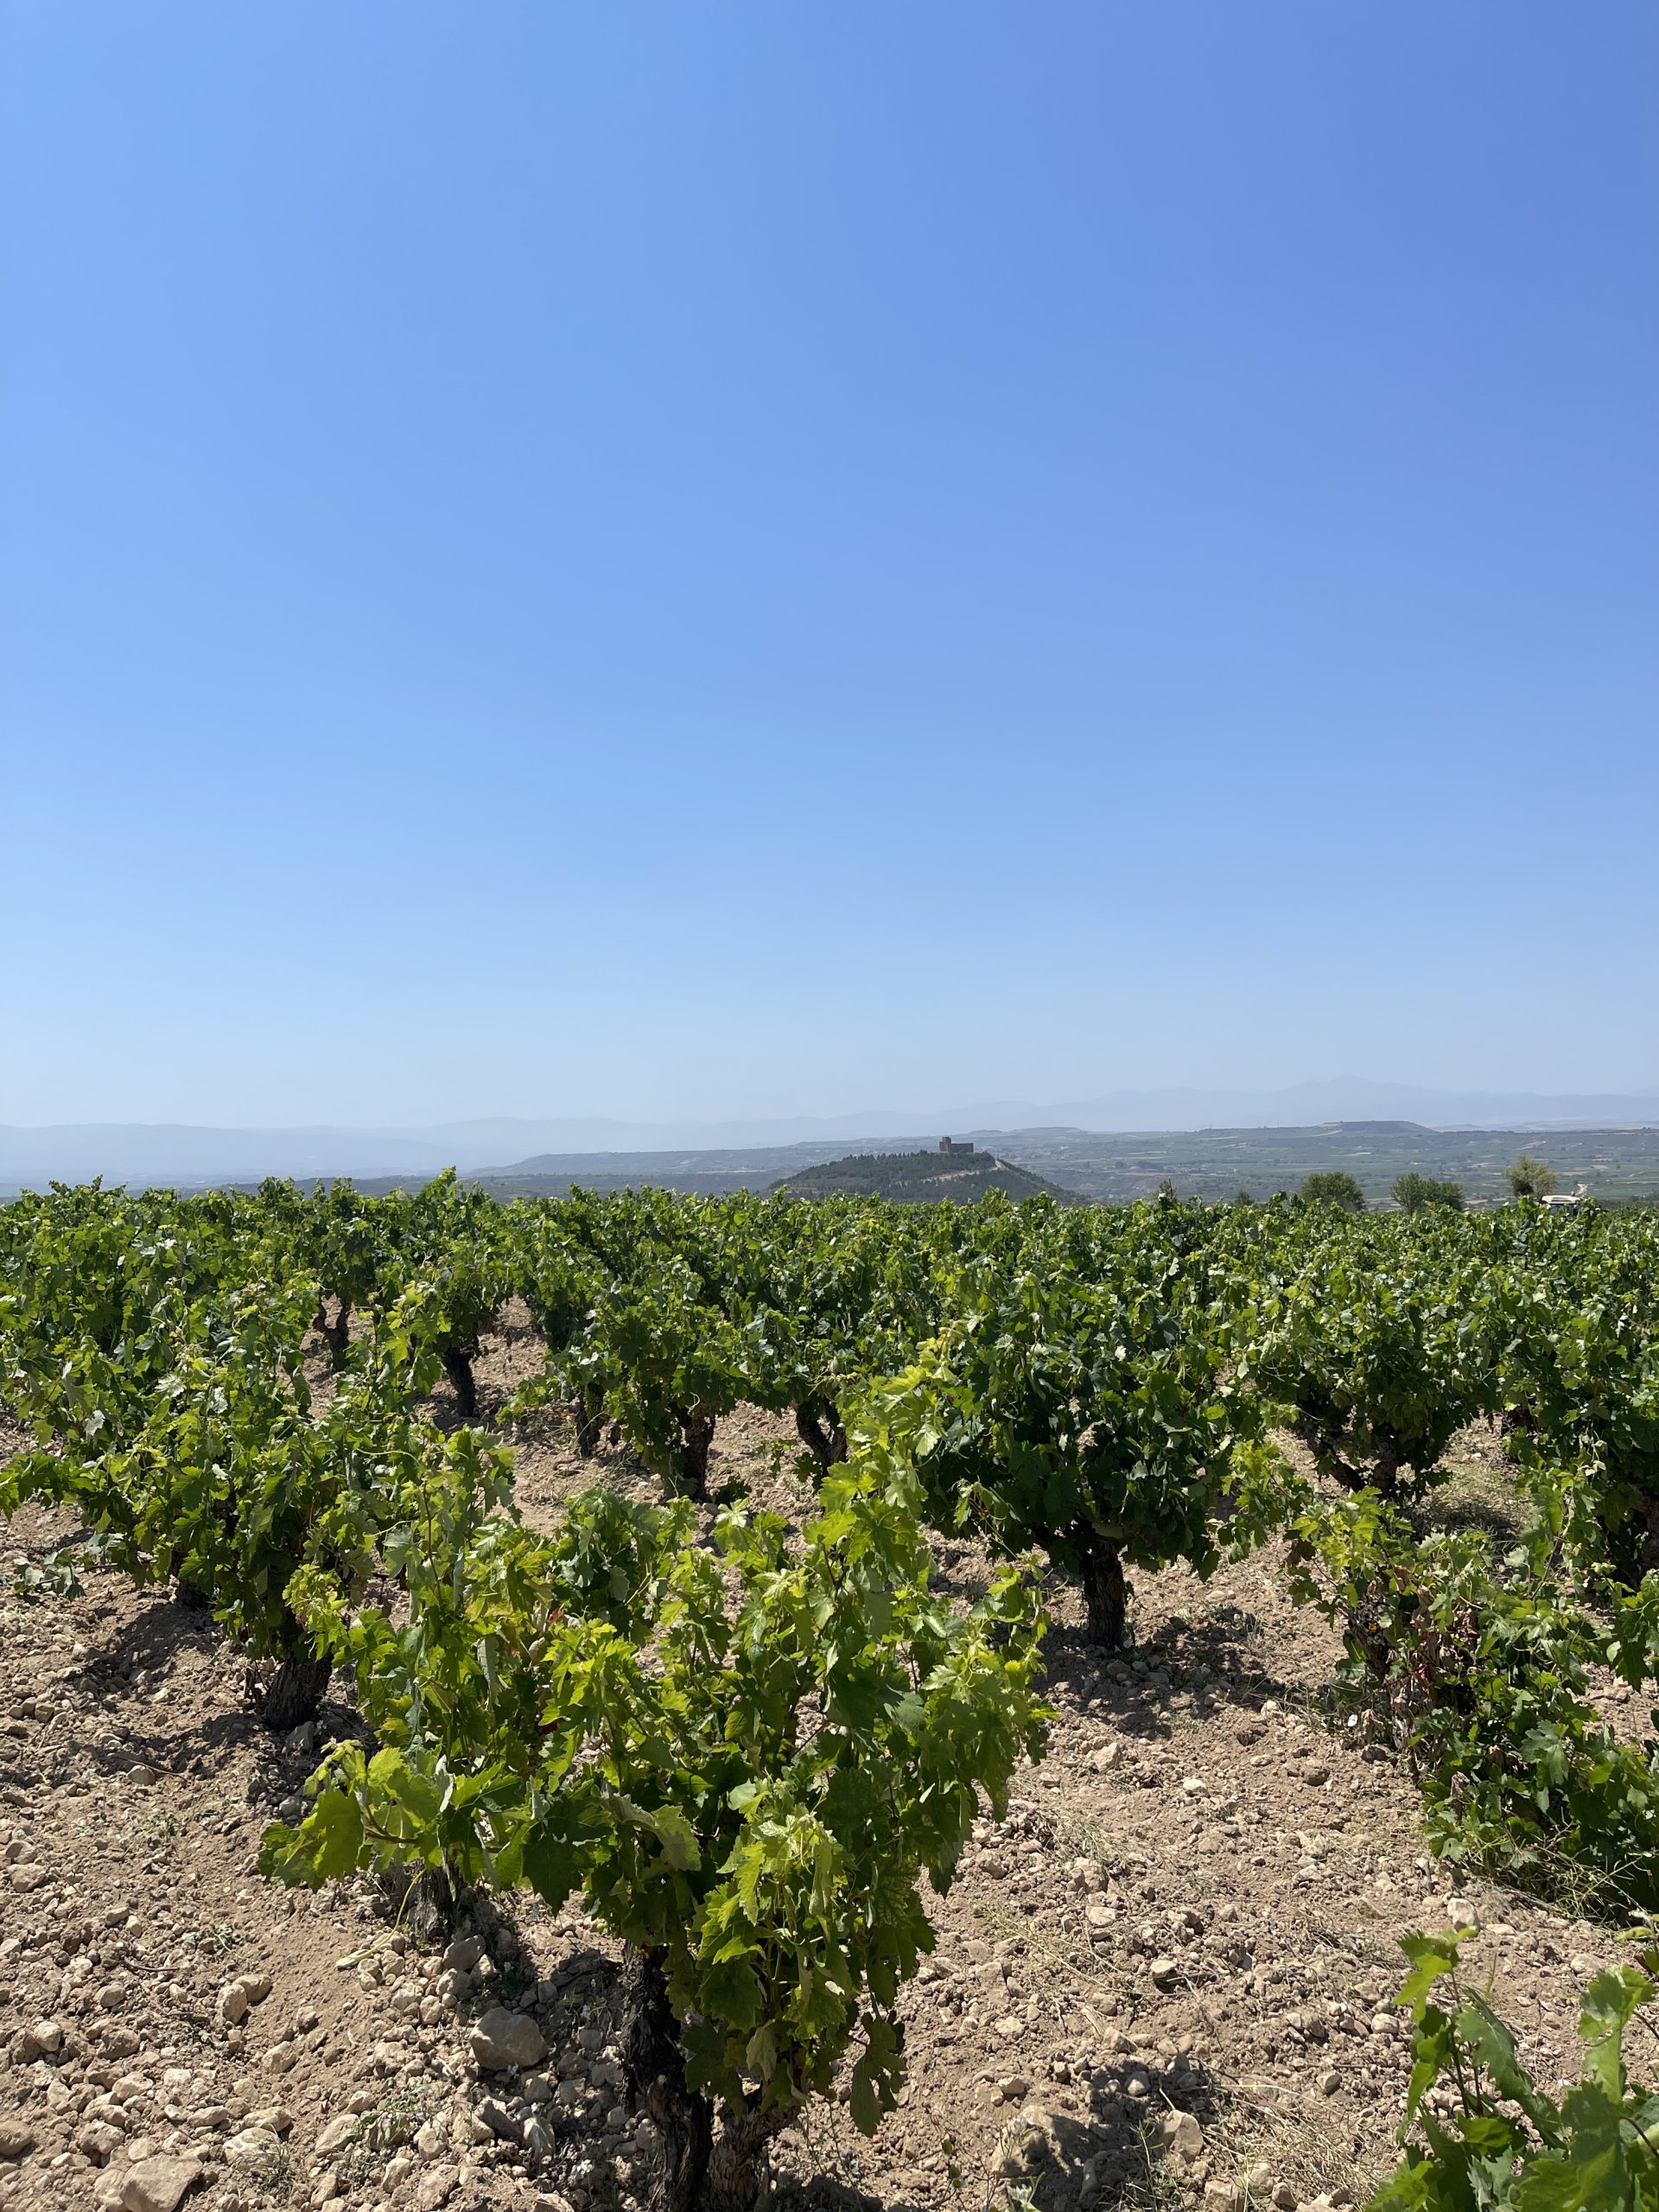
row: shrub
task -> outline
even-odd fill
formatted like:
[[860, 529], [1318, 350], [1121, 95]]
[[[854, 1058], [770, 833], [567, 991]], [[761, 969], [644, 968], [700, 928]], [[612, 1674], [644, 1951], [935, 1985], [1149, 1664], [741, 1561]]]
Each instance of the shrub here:
[[[1656, 1993], [1648, 1975], [1629, 1965], [1601, 1974], [1585, 1993], [1577, 2029], [1586, 2046], [1586, 2073], [1558, 2103], [1547, 2095], [1519, 2058], [1515, 2037], [1484, 1995], [1464, 1988], [1459, 1978], [1459, 1948], [1475, 1931], [1459, 1929], [1435, 1937], [1408, 1936], [1402, 1942], [1413, 1967], [1398, 1996], [1414, 2014], [1413, 2059], [1402, 2139], [1420, 2133], [1371, 2204], [1374, 2212], [1654, 2212], [1659, 2199], [1659, 2096], [1630, 2082], [1623, 2053], [1624, 2031]], [[1432, 1999], [1440, 1983], [1449, 1983], [1449, 2010]], [[1448, 2108], [1443, 2120], [1432, 2104]]]
[[1260, 1450], [1255, 1407], [1228, 1376], [1229, 1345], [1221, 1321], [1187, 1297], [1174, 1270], [1143, 1287], [1130, 1277], [1103, 1287], [1027, 1274], [983, 1293], [982, 1302], [925, 1349], [914, 1366], [872, 1387], [854, 1429], [861, 1449], [914, 1471], [935, 1526], [980, 1534], [1006, 1557], [1039, 1546], [1056, 1567], [1081, 1575], [1091, 1637], [1109, 1649], [1123, 1639], [1127, 1605], [1123, 1562], [1152, 1569], [1180, 1559], [1206, 1576], [1220, 1559], [1218, 1523], [1227, 1485], [1242, 1461]]
[[851, 2078], [851, 2115], [868, 2133], [893, 2105], [904, 2069], [897, 1991], [935, 1941], [917, 1886], [921, 1870], [943, 1893], [984, 1794], [1000, 1812], [1017, 1761], [1040, 1753], [1045, 1714], [1032, 1689], [1039, 1628], [1031, 1592], [1007, 1575], [970, 1616], [958, 1617], [929, 1590], [930, 1558], [904, 1488], [855, 1466], [824, 1484], [823, 1510], [793, 1549], [777, 1516], [722, 1513], [705, 1545], [690, 1502], [642, 1507], [597, 1492], [576, 1501], [561, 1537], [535, 1535], [448, 1478], [416, 1484], [390, 1558], [408, 1577], [408, 1625], [375, 1607], [355, 1613], [326, 1574], [302, 1577], [295, 1599], [336, 1660], [353, 1665], [379, 1751], [339, 1745], [310, 1784], [315, 1803], [302, 1824], [268, 1830], [261, 1868], [314, 1887], [353, 1868], [418, 1863], [467, 1883], [529, 1884], [554, 1908], [581, 1890], [591, 1915], [626, 1945], [628, 2064], [633, 2095], [656, 2121], [665, 2147], [657, 2198], [666, 2212], [753, 2203], [769, 2139], [860, 2044]]
[[1293, 1588], [1339, 1626], [1348, 1649], [1347, 1687], [1380, 1714], [1406, 1755], [1425, 1800], [1427, 1834], [1436, 1854], [1561, 1897], [1576, 1910], [1615, 1913], [1659, 1907], [1659, 1745], [1623, 1745], [1586, 1697], [1591, 1665], [1610, 1665], [1638, 1688], [1652, 1672], [1659, 1611], [1659, 1576], [1626, 1597], [1605, 1628], [1547, 1579], [1551, 1530], [1540, 1531], [1535, 1559], [1520, 1551], [1495, 1567], [1482, 1539], [1468, 1531], [1420, 1537], [1404, 1516], [1371, 1495], [1329, 1502], [1309, 1494], [1293, 1529]]

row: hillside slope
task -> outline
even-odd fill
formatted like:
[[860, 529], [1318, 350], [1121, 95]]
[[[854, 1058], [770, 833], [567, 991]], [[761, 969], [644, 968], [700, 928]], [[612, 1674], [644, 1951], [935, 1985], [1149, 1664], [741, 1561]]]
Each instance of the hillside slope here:
[[1037, 1174], [988, 1154], [915, 1152], [899, 1154], [855, 1154], [830, 1162], [805, 1168], [771, 1186], [775, 1192], [793, 1197], [822, 1198], [835, 1195], [875, 1196], [901, 1203], [930, 1203], [945, 1199], [970, 1203], [995, 1188], [1017, 1199], [1043, 1194], [1065, 1204], [1077, 1203], [1076, 1193], [1062, 1189]]

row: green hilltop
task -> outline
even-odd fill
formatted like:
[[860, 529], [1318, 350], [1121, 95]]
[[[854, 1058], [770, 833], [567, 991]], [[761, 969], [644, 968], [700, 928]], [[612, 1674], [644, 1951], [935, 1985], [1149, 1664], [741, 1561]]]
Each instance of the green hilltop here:
[[969, 1203], [996, 1189], [1017, 1199], [1042, 1194], [1066, 1205], [1079, 1203], [1078, 1195], [995, 1155], [976, 1152], [971, 1146], [957, 1146], [949, 1150], [852, 1154], [827, 1163], [808, 1166], [770, 1186], [779, 1195], [814, 1198], [846, 1195], [877, 1197], [898, 1203], [930, 1203], [945, 1199]]

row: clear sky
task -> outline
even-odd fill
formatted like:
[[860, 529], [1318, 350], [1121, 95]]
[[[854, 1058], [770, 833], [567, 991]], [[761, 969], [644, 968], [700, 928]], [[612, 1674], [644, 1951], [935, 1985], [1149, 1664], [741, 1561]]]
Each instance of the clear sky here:
[[0, 1119], [423, 1120], [467, 1113], [760, 1114], [1004, 1096], [1065, 1099], [1138, 1084], [1274, 1084], [1345, 1070], [1440, 1084], [1628, 1090], [1659, 1084], [1659, 13], [1648, 0], [583, 0], [0, 1]]

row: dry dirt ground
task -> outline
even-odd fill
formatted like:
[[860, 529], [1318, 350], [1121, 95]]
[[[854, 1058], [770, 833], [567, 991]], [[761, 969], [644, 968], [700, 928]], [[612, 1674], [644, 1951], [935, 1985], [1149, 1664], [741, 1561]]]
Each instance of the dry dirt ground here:
[[[836, 2100], [821, 2101], [777, 2145], [772, 2191], [841, 2207], [1106, 2208], [1360, 2201], [1391, 2161], [1408, 2069], [1397, 1937], [1465, 1918], [1482, 1929], [1471, 1955], [1545, 2081], [1575, 2070], [1575, 1993], [1620, 1950], [1611, 1933], [1482, 1883], [1455, 1894], [1424, 1849], [1409, 1777], [1322, 1717], [1338, 1645], [1321, 1621], [1289, 1604], [1276, 1555], [1266, 1551], [1202, 1584], [1184, 1570], [1135, 1578], [1133, 1649], [1104, 1662], [1082, 1642], [1071, 1593], [1057, 1591], [1046, 1688], [1058, 1714], [1046, 1760], [1021, 1773], [1007, 1820], [983, 1826], [948, 1898], [928, 1897], [939, 1947], [904, 1997], [911, 2072], [899, 2109], [867, 2141]], [[615, 1948], [572, 1905], [554, 1917], [525, 1895], [483, 1901], [447, 1949], [410, 1938], [369, 1884], [296, 1894], [262, 1882], [254, 1865], [261, 1830], [316, 1763], [315, 1732], [275, 1740], [251, 1709], [244, 1672], [205, 1616], [109, 1573], [88, 1573], [80, 1596], [12, 1595], [9, 1571], [0, 1608], [0, 2201], [9, 2212], [120, 2203], [137, 2212], [262, 2212], [278, 2206], [540, 2207], [542, 2212], [626, 2212], [643, 2186], [653, 2145], [625, 2107], [615, 2028]], [[517, 1435], [522, 1510], [544, 1524], [570, 1491], [597, 1478], [651, 1495], [653, 1486], [620, 1449], [583, 1465], [551, 1416]], [[721, 1425], [712, 1471], [797, 1520], [810, 1506], [784, 1426], [747, 1408]], [[1494, 1452], [1470, 1438], [1444, 1511], [1498, 1519], [1510, 1508]], [[480, 1366], [486, 1410], [538, 1357], [516, 1329]], [[12, 1523], [7, 1554], [37, 1560], [73, 1530], [63, 1515], [27, 1514]], [[942, 1575], [967, 1596], [985, 1569], [968, 1547], [939, 1545]], [[322, 1714], [321, 1740], [354, 1725], [340, 1684]]]

